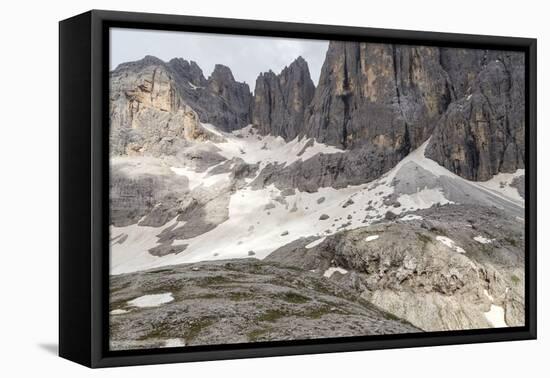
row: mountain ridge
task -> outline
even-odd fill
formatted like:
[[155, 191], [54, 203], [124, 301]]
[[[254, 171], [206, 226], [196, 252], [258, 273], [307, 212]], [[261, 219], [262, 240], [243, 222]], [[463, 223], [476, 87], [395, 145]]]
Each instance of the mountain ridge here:
[[375, 178], [390, 169], [405, 156], [434, 134], [427, 152], [435, 160], [460, 176], [475, 180], [487, 180], [499, 172], [510, 173], [524, 167], [524, 90], [524, 60], [520, 53], [479, 50], [332, 41], [329, 45], [317, 88], [312, 81], [305, 59], [299, 56], [278, 74], [271, 71], [259, 73], [253, 93], [248, 86], [235, 80], [229, 67], [217, 64], [207, 80], [196, 62], [175, 58], [167, 62], [148, 55], [139, 61], [121, 64], [111, 72], [112, 81], [122, 75], [130, 76], [154, 66], [165, 72], [182, 102], [195, 112], [200, 122], [213, 124], [225, 131], [240, 129], [251, 123], [265, 135], [281, 136], [288, 141], [298, 136], [311, 138], [347, 150], [354, 151], [355, 156], [345, 163], [361, 166], [368, 160], [369, 169], [377, 173], [364, 179]]

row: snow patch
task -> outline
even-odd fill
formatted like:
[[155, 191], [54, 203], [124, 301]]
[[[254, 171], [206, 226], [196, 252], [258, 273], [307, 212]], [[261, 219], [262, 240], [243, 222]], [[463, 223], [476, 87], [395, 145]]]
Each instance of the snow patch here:
[[525, 175], [525, 169], [519, 169], [513, 173], [500, 173], [494, 176], [490, 179], [486, 181], [481, 182], [477, 182], [477, 184], [483, 187], [506, 197], [507, 198], [512, 200], [523, 205], [524, 204], [524, 200], [519, 193], [517, 188], [512, 186], [511, 185], [514, 179], [519, 177]]
[[188, 85], [194, 90], [201, 89], [204, 87], [197, 86], [192, 83], [189, 81], [188, 80]]
[[146, 295], [139, 297], [127, 302], [131, 306], [145, 308], [152, 307], [156, 307], [163, 304], [171, 302], [174, 300], [172, 293], [166, 293]]
[[110, 312], [110, 315], [119, 315], [124, 314], [129, 312], [128, 310], [122, 309], [115, 309]]
[[486, 289], [484, 289], [483, 292], [486, 297], [491, 301], [494, 301], [494, 298], [490, 295]]
[[326, 238], [327, 237], [323, 237], [318, 239], [310, 243], [305, 246], [306, 249], [310, 249], [322, 243]]
[[375, 240], [379, 238], [379, 235], [370, 235], [365, 238], [365, 241], [368, 242]]
[[440, 242], [456, 252], [461, 254], [465, 253], [465, 250], [459, 246], [457, 246], [453, 240], [447, 237], [443, 236], [438, 236], [437, 235], [436, 240], [440, 241]]
[[423, 219], [423, 217], [418, 215], [412, 214], [408, 214], [404, 216], [400, 218], [400, 219], [404, 221], [421, 220]]
[[508, 327], [508, 326], [505, 321], [505, 312], [503, 307], [494, 305], [495, 304], [491, 304], [490, 310], [488, 312], [484, 312], [484, 315], [487, 320], [492, 326], [492, 327], [497, 328]]
[[481, 235], [474, 237], [473, 239], [478, 242], [482, 244], [488, 244], [493, 242], [494, 240], [495, 239], [490, 239], [486, 238]]
[[171, 338], [164, 341], [164, 347], [181, 347], [186, 346], [186, 343], [184, 339], [180, 338]]
[[229, 179], [230, 173], [223, 173], [215, 175], [209, 175], [209, 170], [202, 172], [197, 172], [187, 167], [170, 167], [170, 170], [177, 175], [185, 176], [189, 181], [189, 189], [191, 190], [202, 185], [208, 187], [219, 183], [223, 181], [228, 181]]
[[338, 267], [331, 267], [327, 269], [323, 274], [324, 277], [329, 278], [336, 272], [338, 272], [342, 274], [347, 274], [348, 272], [348, 271], [342, 268]]

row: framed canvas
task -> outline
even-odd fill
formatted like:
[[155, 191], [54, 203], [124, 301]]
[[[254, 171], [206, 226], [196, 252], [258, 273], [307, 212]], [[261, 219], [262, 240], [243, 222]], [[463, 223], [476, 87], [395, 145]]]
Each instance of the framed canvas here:
[[93, 11], [60, 22], [60, 356], [91, 367], [97, 367], [533, 339], [536, 335], [536, 40], [532, 39], [103, 11]]

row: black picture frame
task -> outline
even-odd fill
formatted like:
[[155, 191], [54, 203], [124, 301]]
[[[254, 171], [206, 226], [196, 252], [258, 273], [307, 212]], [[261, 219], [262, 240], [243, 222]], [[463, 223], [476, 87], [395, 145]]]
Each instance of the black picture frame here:
[[[199, 17], [93, 10], [60, 22], [59, 28], [59, 186], [59, 352], [60, 356], [90, 367], [102, 367], [289, 355], [488, 342], [535, 339], [537, 326], [536, 307], [536, 39], [396, 30]], [[195, 346], [169, 349], [108, 351], [108, 207], [109, 203], [108, 118], [109, 27], [116, 27], [229, 34], [378, 42], [523, 51], [526, 55], [526, 188], [525, 209], [526, 245], [525, 326], [505, 329], [489, 329], [309, 340], [268, 342], [213, 346]]]

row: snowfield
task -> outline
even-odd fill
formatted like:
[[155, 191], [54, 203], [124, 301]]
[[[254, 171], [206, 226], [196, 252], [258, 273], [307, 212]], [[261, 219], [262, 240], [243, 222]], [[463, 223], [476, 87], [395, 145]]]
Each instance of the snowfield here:
[[[305, 248], [312, 248], [322, 242], [326, 236], [339, 232], [366, 226], [383, 218], [389, 211], [407, 221], [422, 220], [420, 216], [409, 213], [437, 205], [459, 203], [462, 197], [457, 197], [443, 180], [436, 187], [417, 179], [415, 173], [409, 170], [419, 167], [438, 179], [445, 178], [461, 185], [461, 192], [471, 191], [471, 197], [484, 196], [495, 200], [496, 206], [522, 206], [522, 202], [509, 196], [509, 189], [502, 191], [485, 183], [470, 182], [459, 177], [424, 156], [427, 141], [380, 178], [368, 183], [339, 189], [324, 187], [313, 193], [295, 190], [294, 194], [282, 197], [281, 191], [273, 185], [255, 191], [248, 185], [231, 192], [227, 220], [211, 230], [193, 238], [173, 241], [174, 246], [188, 244], [183, 252], [159, 257], [151, 255], [148, 250], [156, 246], [160, 232], [170, 227], [177, 227], [185, 224], [174, 219], [160, 227], [146, 227], [135, 224], [124, 227], [111, 227], [111, 274], [120, 274], [169, 265], [221, 259], [248, 258], [252, 251], [255, 258], [262, 259], [278, 248], [301, 237], [318, 237]], [[260, 163], [260, 170], [270, 163], [290, 164], [300, 159], [305, 160], [319, 153], [329, 154], [343, 152], [337, 148], [318, 143], [310, 139], [295, 139], [287, 143], [280, 137], [258, 135], [250, 126], [232, 133], [221, 132], [211, 125], [205, 124], [207, 130], [223, 138], [222, 142], [206, 141], [217, 147], [226, 159], [238, 157], [249, 163]], [[209, 169], [204, 172], [196, 172], [189, 167], [169, 166], [170, 172], [188, 177], [190, 188], [230, 184], [230, 174], [208, 175]], [[397, 191], [395, 182], [410, 182], [412, 189], [405, 192]], [[440, 239], [442, 243], [459, 253], [465, 252], [451, 240]], [[396, 200], [392, 204], [384, 200], [391, 196]], [[120, 243], [115, 240], [123, 235], [126, 239]]]
[[260, 162], [260, 170], [270, 163], [276, 163], [289, 165], [298, 160], [306, 160], [319, 153], [329, 154], [334, 153], [342, 153], [344, 151], [335, 147], [319, 143], [312, 139], [298, 137], [288, 143], [280, 136], [275, 137], [270, 135], [264, 136], [256, 133], [256, 130], [250, 125], [241, 129], [231, 133], [220, 131], [214, 125], [202, 123], [202, 126], [207, 130], [220, 137], [224, 138], [225, 142], [217, 142], [207, 141], [206, 144], [212, 144], [221, 149], [221, 153], [225, 158], [230, 159], [237, 157], [243, 159], [246, 163], [253, 164]]

